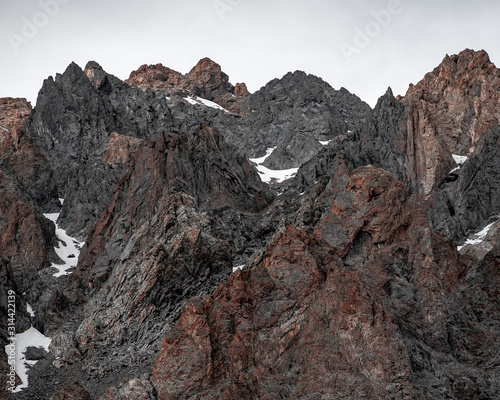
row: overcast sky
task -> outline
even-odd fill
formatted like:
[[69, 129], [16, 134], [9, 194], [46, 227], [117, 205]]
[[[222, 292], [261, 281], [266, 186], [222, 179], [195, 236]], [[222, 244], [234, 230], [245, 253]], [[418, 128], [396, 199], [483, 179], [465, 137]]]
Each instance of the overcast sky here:
[[395, 94], [404, 94], [410, 83], [415, 83], [439, 64], [446, 54], [456, 54], [466, 48], [485, 49], [494, 63], [500, 65], [500, 0], [207, 0], [7, 0], [0, 0], [0, 97], [26, 97], [35, 105], [37, 94], [45, 78], [63, 72], [73, 60], [83, 68], [89, 60], [95, 60], [108, 72], [122, 79], [143, 64], [159, 63], [186, 74], [202, 57], [209, 57], [220, 64], [232, 83], [245, 82], [252, 93], [274, 78], [280, 78], [289, 71], [300, 70], [319, 76], [337, 89], [343, 86], [373, 106], [390, 85]]

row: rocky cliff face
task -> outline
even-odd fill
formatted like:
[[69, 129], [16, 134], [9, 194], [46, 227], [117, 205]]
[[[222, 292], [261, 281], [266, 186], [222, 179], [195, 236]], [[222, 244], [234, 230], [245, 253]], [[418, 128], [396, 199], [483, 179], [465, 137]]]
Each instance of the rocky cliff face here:
[[[218, 64], [205, 58], [185, 76], [160, 65], [140, 67], [125, 84], [90, 62], [84, 71], [72, 64], [64, 74], [45, 82], [37, 104], [24, 125], [26, 140], [47, 164], [65, 201], [60, 220], [70, 231], [88, 235], [75, 272], [56, 283], [38, 278], [26, 289], [37, 310], [36, 324], [52, 338], [51, 353], [30, 372], [34, 383], [49, 375], [54, 381], [11, 396], [15, 399], [48, 398], [117, 399], [358, 399], [491, 399], [500, 397], [500, 304], [498, 299], [500, 254], [498, 120], [498, 71], [484, 52], [465, 51], [449, 58], [399, 99], [389, 89], [373, 110], [345, 89], [335, 90], [319, 78], [300, 72], [290, 73], [250, 95], [243, 85], [232, 86]], [[16, 177], [16, 164], [2, 164], [2, 221], [8, 232], [15, 232], [20, 223], [49, 231], [38, 244], [19, 234], [4, 235], [0, 255], [8, 254], [13, 273], [6, 271], [7, 280], [17, 284], [15, 262], [23, 248], [51, 248], [53, 233], [38, 215], [45, 202], [28, 193], [34, 185]], [[269, 154], [262, 167], [271, 169], [300, 168], [296, 176], [280, 184], [264, 185], [249, 158], [264, 156]], [[51, 259], [46, 250], [32, 259]]]

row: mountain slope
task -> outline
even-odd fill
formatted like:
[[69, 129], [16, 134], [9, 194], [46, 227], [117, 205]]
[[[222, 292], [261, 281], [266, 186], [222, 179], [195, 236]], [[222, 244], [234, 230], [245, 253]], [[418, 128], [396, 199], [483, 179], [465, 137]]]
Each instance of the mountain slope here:
[[[12, 234], [23, 218], [27, 226], [48, 231], [26, 241], [22, 233], [8, 236], [11, 247], [0, 248], [0, 258], [5, 265], [3, 283], [23, 287], [19, 302], [29, 299], [37, 314], [31, 321], [52, 340], [51, 351], [31, 371], [29, 388], [10, 397], [14, 399], [50, 398], [121, 399], [357, 399], [491, 399], [500, 397], [499, 217], [498, 71], [485, 52], [466, 51], [450, 57], [400, 98], [388, 90], [373, 110], [345, 89], [335, 90], [321, 79], [298, 71], [270, 82], [253, 95], [239, 85], [233, 86], [218, 64], [204, 58], [185, 76], [160, 65], [141, 67], [124, 83], [91, 61], [84, 71], [72, 63], [63, 75], [46, 81], [33, 112], [19, 103], [20, 114], [11, 120], [28, 119], [23, 129], [25, 147], [16, 147], [15, 134], [6, 135], [4, 150], [13, 164], [2, 163], [2, 220]], [[65, 197], [60, 223], [86, 240], [73, 275], [46, 279], [54, 237], [53, 226], [38, 217], [58, 194]], [[263, 184], [251, 159], [268, 154], [263, 169], [299, 168], [297, 175], [281, 183]], [[19, 255], [24, 248], [46, 260], [26, 281], [23, 273], [34, 268]], [[17, 148], [38, 156], [33, 172], [23, 174]], [[51, 192], [45, 201], [31, 178], [39, 170]], [[28, 210], [12, 220], [15, 210]], [[5, 331], [0, 325], [0, 338], [6, 341]]]

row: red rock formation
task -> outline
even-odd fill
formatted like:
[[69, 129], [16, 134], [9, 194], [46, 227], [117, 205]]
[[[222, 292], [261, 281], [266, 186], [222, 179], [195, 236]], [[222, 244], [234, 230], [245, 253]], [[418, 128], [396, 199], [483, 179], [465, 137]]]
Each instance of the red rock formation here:
[[[418, 392], [409, 346], [401, 327], [402, 321], [424, 331], [428, 345], [436, 347], [446, 346], [445, 296], [456, 284], [463, 272], [455, 249], [430, 229], [426, 217], [415, 215], [409, 220], [411, 207], [403, 185], [381, 170], [368, 167], [356, 170], [334, 195], [331, 209], [320, 221], [314, 235], [291, 227], [269, 246], [261, 260], [250, 268], [237, 272], [210, 297], [192, 301], [182, 314], [178, 323], [167, 335], [153, 367], [152, 380], [160, 399], [263, 398], [270, 399], [311, 397], [388, 399], [414, 398]], [[414, 298], [409, 303], [401, 302], [402, 293]], [[406, 268], [414, 272], [410, 276], [406, 271], [393, 269]]]
[[132, 72], [129, 78], [126, 82], [133, 86], [143, 89], [150, 88], [168, 95], [198, 96], [217, 103], [229, 111], [239, 115], [242, 103], [249, 93], [244, 83], [238, 83], [235, 87], [229, 83], [229, 77], [221, 70], [221, 66], [208, 58], [204, 58], [197, 63], [188, 74], [183, 75], [160, 64], [152, 65], [143, 65], [137, 70]]
[[66, 386], [62, 388], [60, 392], [50, 397], [50, 400], [92, 400], [90, 395], [80, 384], [75, 382]]
[[22, 128], [31, 113], [31, 104], [25, 99], [0, 98], [0, 157], [10, 165], [22, 186], [40, 205], [54, 206], [57, 198], [57, 190], [53, 179], [51, 166], [40, 150], [24, 132]]
[[132, 379], [127, 382], [122, 384], [117, 387], [111, 388], [106, 391], [105, 395], [100, 398], [100, 400], [150, 400], [155, 399], [155, 389], [149, 381], [145, 379], [139, 379], [135, 378], [137, 379]]
[[491, 62], [487, 53], [483, 51], [464, 50], [457, 55], [445, 57], [442, 63], [415, 86], [411, 85], [406, 95], [401, 101], [412, 109], [416, 107], [436, 130], [435, 135], [444, 143], [453, 154], [461, 154], [466, 155], [472, 152], [480, 136], [491, 127], [492, 124], [500, 119], [500, 70]]
[[436, 185], [442, 182], [454, 165], [450, 154], [467, 155], [472, 154], [478, 140], [500, 117], [500, 72], [490, 60], [485, 51], [465, 50], [458, 55], [446, 56], [442, 63], [432, 72], [428, 73], [417, 85], [411, 85], [405, 97], [400, 99], [408, 110], [406, 156], [408, 160], [408, 169], [417, 175], [421, 193], [428, 195]]
[[119, 134], [113, 131], [110, 136], [110, 140], [106, 151], [103, 158], [103, 161], [112, 164], [123, 164], [129, 161], [133, 153], [138, 150], [143, 140]]
[[172, 90], [176, 89], [184, 91], [187, 86], [187, 80], [185, 76], [178, 72], [166, 67], [161, 64], [154, 65], [143, 65], [137, 70], [131, 73], [127, 83], [145, 90], [146, 88]]
[[54, 256], [53, 239], [55, 235], [54, 225], [42, 216], [40, 210], [33, 205], [23, 192], [16, 178], [6, 172], [0, 168], [0, 253], [2, 257], [10, 261], [13, 271], [16, 283], [23, 292], [27, 289], [39, 270], [49, 266]]

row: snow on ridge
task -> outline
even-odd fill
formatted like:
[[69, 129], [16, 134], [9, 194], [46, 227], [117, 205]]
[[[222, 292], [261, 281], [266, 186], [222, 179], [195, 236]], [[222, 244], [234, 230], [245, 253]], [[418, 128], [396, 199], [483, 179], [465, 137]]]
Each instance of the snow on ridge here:
[[297, 173], [299, 168], [294, 168], [283, 170], [272, 170], [262, 165], [265, 161], [272, 153], [276, 148], [268, 148], [266, 151], [266, 155], [259, 158], [250, 159], [251, 162], [255, 163], [261, 179], [265, 183], [270, 183], [274, 181], [280, 183], [287, 179], [291, 178]]
[[452, 156], [455, 162], [458, 166], [449, 172], [450, 173], [452, 173], [458, 170], [460, 170], [461, 166], [467, 161], [468, 157], [469, 156], [464, 156], [452, 154]]
[[194, 96], [190, 96], [183, 99], [189, 102], [189, 103], [193, 105], [200, 104], [205, 106], [223, 111], [227, 113], [232, 114], [232, 113], [224, 108], [218, 104], [214, 102], [200, 97]]
[[233, 267], [232, 271], [233, 273], [237, 271], [238, 270], [244, 269], [242, 268], [246, 266], [245, 265], [241, 265], [239, 266]]
[[452, 156], [455, 161], [458, 165], [462, 165], [463, 164], [467, 161], [468, 157], [469, 156], [464, 156], [452, 154]]
[[274, 148], [268, 148], [266, 151], [266, 155], [258, 158], [256, 158], [248, 159], [252, 162], [258, 165], [259, 165], [265, 162], [265, 161], [272, 153], [276, 148], [277, 147], [272, 147]]
[[331, 139], [332, 140], [323, 141], [319, 141], [320, 144], [324, 146], [326, 146], [333, 140]]
[[31, 367], [36, 364], [37, 361], [30, 361], [26, 360], [25, 352], [28, 347], [42, 347], [47, 351], [49, 351], [49, 346], [52, 340], [50, 337], [46, 337], [35, 328], [32, 325], [27, 331], [15, 335], [5, 347], [5, 351], [8, 355], [12, 350], [14, 346], [15, 350], [15, 369], [17, 374], [23, 383], [18, 385], [13, 392], [19, 392], [23, 389], [28, 387], [28, 366]]
[[494, 221], [486, 226], [480, 231], [474, 234], [475, 238], [471, 239], [467, 239], [463, 245], [461, 246], [457, 246], [457, 250], [460, 251], [464, 246], [469, 245], [475, 246], [483, 242], [486, 237], [491, 229], [498, 221]]
[[[71, 268], [76, 267], [81, 248], [83, 247], [84, 243], [80, 242], [76, 239], [68, 235], [65, 230], [59, 227], [57, 223], [60, 213], [43, 214], [48, 219], [55, 223], [56, 229], [56, 236], [59, 242], [57, 247], [54, 247], [55, 252], [64, 263], [60, 264], [52, 263], [52, 266], [58, 270], [54, 275], [56, 277], [71, 274], [67, 271]], [[60, 199], [61, 203], [63, 203], [65, 199]]]

